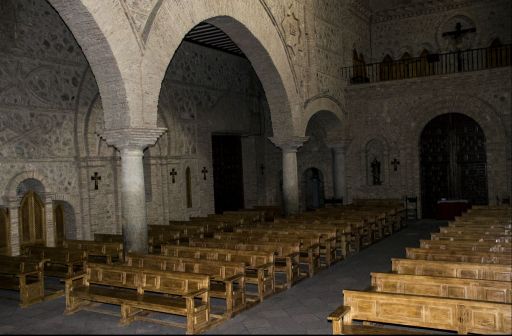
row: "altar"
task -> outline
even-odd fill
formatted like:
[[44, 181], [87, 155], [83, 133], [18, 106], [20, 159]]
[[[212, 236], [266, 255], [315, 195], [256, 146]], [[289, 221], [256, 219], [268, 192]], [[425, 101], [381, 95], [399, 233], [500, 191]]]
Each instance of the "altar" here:
[[462, 213], [467, 211], [470, 207], [470, 203], [466, 200], [440, 200], [437, 202], [436, 215], [436, 219], [445, 220], [454, 220], [456, 216], [460, 216]]

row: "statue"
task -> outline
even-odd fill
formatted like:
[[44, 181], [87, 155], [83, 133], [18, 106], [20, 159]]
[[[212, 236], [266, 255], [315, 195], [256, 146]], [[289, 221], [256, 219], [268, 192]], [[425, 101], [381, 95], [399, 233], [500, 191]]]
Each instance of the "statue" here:
[[381, 176], [381, 165], [380, 161], [377, 160], [377, 158], [373, 158], [375, 159], [371, 162], [371, 168], [373, 180], [373, 185], [380, 185], [382, 184], [380, 174]]

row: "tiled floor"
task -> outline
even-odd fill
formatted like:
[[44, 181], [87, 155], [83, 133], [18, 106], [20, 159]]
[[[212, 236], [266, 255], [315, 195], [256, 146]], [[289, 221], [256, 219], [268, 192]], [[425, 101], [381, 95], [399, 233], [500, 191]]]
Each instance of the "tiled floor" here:
[[[370, 271], [389, 271], [391, 267], [390, 257], [403, 257], [407, 246], [419, 246], [419, 238], [428, 238], [430, 232], [436, 231], [440, 222], [420, 221], [405, 229], [367, 248], [308, 279], [302, 281], [288, 290], [272, 296], [261, 303], [241, 313], [233, 318], [206, 332], [206, 334], [332, 334], [331, 323], [326, 320], [327, 315], [342, 303], [342, 289], [366, 289], [370, 283]], [[179, 334], [185, 334], [184, 329], [164, 327], [160, 325], [137, 321], [128, 326], [120, 327], [116, 317], [83, 310], [69, 316], [63, 315], [65, 303], [63, 297], [22, 309], [18, 307], [15, 292], [0, 291], [0, 333], [5, 334]], [[10, 296], [10, 300], [5, 298]]]

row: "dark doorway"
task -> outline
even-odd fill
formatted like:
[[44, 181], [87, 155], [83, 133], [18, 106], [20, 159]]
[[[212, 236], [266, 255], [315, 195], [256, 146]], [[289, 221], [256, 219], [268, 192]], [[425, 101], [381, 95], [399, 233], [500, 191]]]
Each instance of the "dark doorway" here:
[[231, 210], [238, 210], [244, 208], [243, 170], [242, 161], [241, 137], [237, 135], [212, 135], [213, 174], [214, 180], [215, 213], [220, 213]]
[[484, 205], [488, 203], [485, 136], [480, 126], [472, 119], [462, 114], [456, 113], [451, 113], [439, 116], [430, 121], [425, 127], [421, 135], [420, 144], [421, 176], [422, 208], [423, 218], [432, 218], [435, 214], [437, 201], [441, 199], [464, 199], [475, 205]]
[[324, 190], [324, 185], [323, 176], [320, 170], [313, 167], [314, 168], [309, 168], [304, 172], [305, 194], [306, 210], [312, 210], [324, 207], [325, 203]]

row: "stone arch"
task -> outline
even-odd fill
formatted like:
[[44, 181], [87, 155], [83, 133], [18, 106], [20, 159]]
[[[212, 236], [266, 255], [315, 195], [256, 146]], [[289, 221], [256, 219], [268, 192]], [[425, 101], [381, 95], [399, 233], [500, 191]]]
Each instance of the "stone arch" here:
[[138, 72], [132, 70], [138, 68], [141, 54], [137, 47], [134, 35], [125, 33], [131, 31], [128, 21], [120, 6], [114, 6], [108, 1], [80, 1], [58, 0], [46, 0], [54, 8], [70, 30], [85, 54], [96, 79], [106, 112], [105, 123], [106, 128], [119, 128], [132, 126], [138, 122], [142, 103], [140, 97], [140, 80]]
[[91, 103], [85, 117], [84, 128], [83, 134], [84, 138], [85, 155], [88, 157], [97, 157], [95, 156], [112, 157], [117, 153], [114, 147], [108, 145], [104, 139], [100, 137], [104, 130], [105, 118], [101, 96], [97, 94]]
[[339, 132], [339, 138], [346, 137], [347, 133], [348, 117], [341, 107], [341, 103], [333, 97], [327, 96], [319, 96], [311, 99], [306, 102], [304, 110], [304, 117], [303, 128], [301, 131], [301, 136], [306, 135], [306, 130], [310, 122], [313, 118], [318, 119], [318, 118], [325, 119], [330, 130]]
[[[420, 173], [420, 152], [421, 134], [426, 125], [434, 118], [443, 114], [452, 113], [459, 113], [467, 116], [475, 120], [482, 129], [486, 137], [488, 180], [488, 192], [490, 205], [495, 203], [495, 196], [510, 196], [511, 185], [510, 176], [510, 167], [507, 166], [507, 160], [511, 161], [511, 146], [510, 135], [505, 123], [495, 109], [487, 102], [479, 98], [472, 96], [459, 95], [461, 96], [446, 96], [427, 104], [423, 102], [413, 108], [410, 114], [415, 116], [415, 120], [409, 124], [409, 130], [403, 130], [404, 134], [411, 132], [415, 138], [415, 145], [411, 147], [412, 167], [413, 171]], [[416, 178], [413, 188], [418, 196], [418, 204], [421, 205], [421, 190], [419, 177]]]
[[8, 183], [6, 188], [4, 192], [4, 198], [11, 200], [18, 198], [18, 187], [26, 180], [35, 180], [39, 182], [43, 187], [43, 192], [47, 194], [50, 193], [48, 178], [42, 173], [36, 170], [30, 171], [25, 171], [18, 174], [11, 178], [11, 179]]
[[223, 31], [233, 40], [249, 59], [264, 88], [269, 105], [273, 122], [274, 136], [288, 136], [297, 134], [302, 120], [302, 105], [294, 70], [291, 64], [287, 47], [274, 19], [260, 1], [228, 0], [218, 0], [214, 6], [204, 0], [180, 2], [171, 1], [163, 2], [152, 22], [152, 27], [147, 37], [146, 52], [143, 59], [142, 68], [143, 73], [147, 74], [146, 90], [144, 100], [145, 108], [145, 120], [149, 123], [155, 123], [161, 85], [167, 68], [174, 54], [186, 33], [198, 24], [204, 21], [214, 25]]

